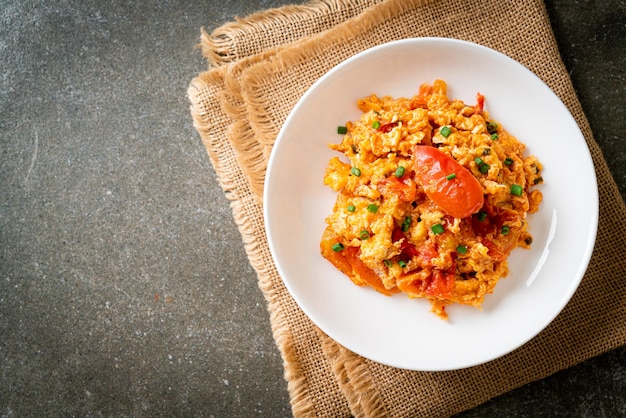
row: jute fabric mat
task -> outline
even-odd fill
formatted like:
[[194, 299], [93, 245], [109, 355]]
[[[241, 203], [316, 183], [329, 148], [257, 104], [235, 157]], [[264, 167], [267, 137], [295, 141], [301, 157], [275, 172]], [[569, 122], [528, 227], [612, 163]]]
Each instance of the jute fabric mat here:
[[[621, 253], [626, 247], [626, 208], [589, 127], [566, 70], [563, 66], [543, 3], [535, 0], [465, 2], [461, 0], [439, 1], [389, 0], [360, 6], [350, 0], [327, 0], [262, 12], [202, 35], [202, 50], [212, 68], [192, 80], [188, 91], [193, 119], [233, 211], [247, 253], [268, 304], [275, 341], [283, 357], [287, 384], [294, 416], [347, 416], [388, 417], [450, 416], [524, 384], [534, 381], [626, 343], [626, 260]], [[265, 234], [262, 212], [263, 181], [268, 158], [278, 131], [292, 107], [311, 84], [339, 62], [367, 48], [392, 40], [422, 36], [448, 37], [475, 42], [497, 50], [522, 63], [548, 84], [570, 110], [585, 136], [596, 169], [600, 200], [600, 218], [596, 244], [587, 273], [575, 295], [560, 315], [540, 335], [508, 355], [480, 366], [449, 372], [416, 372], [388, 367], [363, 358], [345, 349], [314, 326], [290, 297], [272, 261]], [[333, 13], [332, 19], [324, 15], [323, 10]], [[261, 34], [272, 41], [259, 41]]]

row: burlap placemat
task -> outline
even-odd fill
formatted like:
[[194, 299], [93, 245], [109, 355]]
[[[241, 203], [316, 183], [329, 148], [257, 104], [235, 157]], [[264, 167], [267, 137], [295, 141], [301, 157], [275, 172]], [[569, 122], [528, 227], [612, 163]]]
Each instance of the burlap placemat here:
[[[293, 6], [258, 14], [203, 35], [203, 51], [212, 65], [222, 65], [202, 74], [192, 81], [189, 92], [194, 123], [206, 147], [221, 184], [230, 201], [251, 263], [257, 272], [261, 289], [267, 300], [275, 339], [283, 357], [293, 413], [297, 416], [447, 416], [477, 405], [493, 397], [626, 343], [626, 288], [623, 284], [626, 263], [618, 252], [625, 247], [626, 208], [591, 132], [559, 55], [543, 3], [533, 0], [468, 2], [460, 0], [440, 1], [388, 0], [365, 9], [356, 7], [353, 1], [328, 0], [304, 6]], [[538, 75], [557, 93], [575, 117], [588, 143], [598, 176], [600, 203], [600, 222], [596, 244], [589, 268], [577, 292], [562, 313], [538, 336], [516, 351], [486, 364], [457, 371], [429, 373], [396, 369], [364, 359], [345, 349], [317, 329], [300, 310], [289, 295], [272, 262], [264, 231], [261, 200], [265, 168], [273, 142], [290, 109], [311, 84], [334, 65], [362, 50], [391, 40], [418, 36], [440, 36], [468, 40], [496, 49], [519, 61]], [[320, 17], [319, 10], [340, 10], [332, 20]], [[272, 42], [266, 45], [257, 39], [262, 31]], [[499, 20], [508, 24], [493, 24], [495, 9]]]

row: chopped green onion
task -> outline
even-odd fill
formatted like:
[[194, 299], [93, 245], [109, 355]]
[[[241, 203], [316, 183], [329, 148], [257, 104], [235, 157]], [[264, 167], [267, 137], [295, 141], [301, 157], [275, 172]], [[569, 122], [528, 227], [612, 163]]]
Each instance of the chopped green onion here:
[[478, 214], [478, 219], [480, 222], [484, 221], [487, 217], [487, 213], [483, 211], [479, 211]]
[[452, 180], [456, 178], [456, 174], [454, 173], [452, 173], [448, 175], [445, 178], [448, 180]]
[[483, 155], [489, 155], [491, 150], [490, 148], [485, 148], [483, 151]]
[[487, 131], [491, 134], [496, 133], [498, 128], [498, 124], [494, 122], [489, 122], [487, 125]]
[[399, 165], [395, 171], [394, 175], [398, 178], [402, 178], [404, 176], [405, 172], [405, 167]]
[[450, 135], [451, 131], [449, 127], [445, 126], [443, 126], [440, 130], [440, 134], [445, 138], [446, 138]]
[[355, 212], [356, 208], [354, 205], [348, 205], [347, 208], [348, 212]]
[[504, 225], [503, 227], [502, 225], [501, 231], [502, 235], [508, 235], [510, 232], [510, 227], [506, 225]]
[[431, 229], [434, 234], [440, 234], [444, 232], [444, 227], [439, 223], [432, 226], [431, 225]]
[[482, 174], [486, 174], [489, 170], [489, 165], [485, 163], [484, 162], [480, 157], [476, 157], [474, 160], [479, 170]]
[[360, 236], [361, 240], [365, 240], [369, 238], [370, 236], [369, 232], [367, 230], [363, 230], [360, 232]]
[[372, 124], [372, 128], [376, 129], [380, 128], [381, 125], [379, 121], [374, 121]]
[[400, 260], [399, 262], [398, 260], [398, 264], [399, 264], [401, 268], [405, 268], [407, 264], [406, 263], [404, 260]]
[[378, 205], [374, 204], [370, 204], [367, 206], [367, 210], [371, 213], [377, 213], [379, 208]]
[[343, 244], [340, 243], [336, 243], [332, 245], [331, 249], [335, 252], [339, 252], [343, 250], [344, 248]]
[[383, 262], [385, 266], [389, 268], [389, 266], [390, 268], [392, 264], [391, 260], [384, 260]]
[[498, 139], [498, 135], [497, 133], [493, 133], [492, 135], [491, 133], [491, 140], [496, 140]]
[[533, 182], [534, 185], [541, 183], [543, 180], [543, 178], [542, 177], [538, 177], [534, 179]]
[[403, 232], [407, 232], [409, 229], [411, 221], [411, 217], [407, 215], [402, 223], [402, 230]]
[[337, 133], [340, 134], [346, 134], [347, 132], [347, 127], [345, 126], [338, 126], [337, 129]]
[[360, 169], [356, 167], [352, 167], [350, 171], [353, 176], [359, 177], [361, 175], [361, 171]]
[[503, 161], [504, 165], [508, 166], [512, 165], [514, 161], [510, 158], [508, 157]]
[[510, 190], [511, 194], [515, 196], [522, 196], [523, 190], [522, 186], [516, 184], [512, 184]]
[[462, 254], [466, 254], [468, 249], [465, 245], [458, 245], [456, 249], [457, 253]]

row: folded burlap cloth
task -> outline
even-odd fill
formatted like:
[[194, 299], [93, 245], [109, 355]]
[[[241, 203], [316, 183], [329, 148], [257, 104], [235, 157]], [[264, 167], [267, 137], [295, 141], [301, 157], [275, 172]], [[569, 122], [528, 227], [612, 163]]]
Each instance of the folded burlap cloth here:
[[[268, 304], [275, 341], [283, 357], [294, 416], [348, 416], [387, 417], [448, 416], [475, 406], [496, 396], [626, 343], [626, 259], [622, 253], [626, 246], [626, 208], [591, 131], [559, 54], [543, 3], [537, 0], [433, 1], [390, 0], [386, 1], [326, 0], [299, 6], [289, 6], [253, 15], [202, 34], [202, 50], [211, 67], [192, 81], [188, 90], [193, 118], [221, 184], [229, 200], [248, 255]], [[368, 48], [397, 39], [426, 36], [455, 38], [475, 42], [499, 51], [522, 63], [549, 85], [570, 110], [586, 138], [597, 173], [600, 201], [600, 220], [594, 253], [581, 285], [565, 309], [543, 332], [514, 352], [482, 365], [450, 372], [417, 372], [393, 368], [362, 358], [339, 345], [314, 326], [289, 295], [275, 267], [268, 248], [262, 216], [262, 193], [265, 169], [272, 146], [284, 120], [301, 95], [329, 69], [349, 57]]]

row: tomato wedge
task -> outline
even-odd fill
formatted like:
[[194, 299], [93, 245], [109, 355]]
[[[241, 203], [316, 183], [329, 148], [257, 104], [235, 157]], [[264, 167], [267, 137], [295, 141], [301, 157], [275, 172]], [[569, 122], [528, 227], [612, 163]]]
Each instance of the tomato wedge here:
[[422, 186], [427, 196], [445, 212], [456, 218], [465, 218], [480, 210], [484, 203], [484, 198], [481, 185], [471, 172], [448, 155], [431, 146], [418, 145], [414, 147], [413, 154], [416, 183]]
[[327, 227], [323, 234], [320, 246], [322, 256], [329, 261], [342, 272], [346, 275], [357, 285], [362, 286], [367, 284], [382, 294], [389, 295], [400, 292], [398, 289], [386, 289], [379, 276], [360, 259], [358, 253], [360, 248], [347, 246], [343, 250], [338, 252], [332, 249], [333, 244], [339, 242], [329, 226]]

